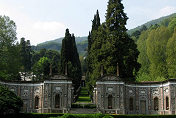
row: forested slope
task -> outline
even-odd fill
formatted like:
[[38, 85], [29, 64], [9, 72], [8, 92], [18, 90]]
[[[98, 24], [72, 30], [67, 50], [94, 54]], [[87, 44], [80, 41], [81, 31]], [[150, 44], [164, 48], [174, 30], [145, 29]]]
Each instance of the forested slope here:
[[151, 26], [147, 28], [148, 27], [142, 26], [145, 27], [145, 28], [134, 31], [131, 36], [136, 42], [140, 53], [138, 57], [138, 61], [141, 65], [141, 67], [138, 73], [138, 76], [137, 81], [161, 81], [165, 80], [169, 78], [176, 78], [176, 72], [175, 74], [176, 68], [176, 59], [175, 61], [176, 55], [176, 17], [171, 16], [166, 19], [165, 19], [157, 24]]

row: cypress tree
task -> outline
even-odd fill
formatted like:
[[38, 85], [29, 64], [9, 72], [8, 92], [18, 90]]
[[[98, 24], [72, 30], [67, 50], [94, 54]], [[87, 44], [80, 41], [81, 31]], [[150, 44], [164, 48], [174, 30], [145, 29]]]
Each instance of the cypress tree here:
[[26, 45], [25, 38], [21, 38], [20, 43], [20, 57], [22, 66], [21, 67], [21, 71], [24, 71], [25, 73], [26, 69], [25, 70], [26, 62]]
[[26, 59], [27, 61], [26, 66], [26, 70], [29, 71], [31, 70], [31, 65], [32, 61], [31, 63], [32, 56], [31, 52], [32, 52], [30, 41], [31, 40], [27, 40], [26, 43], [26, 57], [27, 55]]
[[138, 70], [139, 66], [139, 65], [137, 62], [137, 58], [139, 53], [137, 49], [136, 50], [137, 47], [133, 40], [129, 38], [129, 37], [126, 32], [127, 30], [125, 26], [128, 18], [124, 12], [124, 7], [122, 3], [120, 2], [123, 0], [109, 0], [107, 8], [106, 18], [107, 34], [107, 41], [110, 45], [109, 46], [111, 50], [110, 52], [106, 51], [111, 54], [106, 58], [107, 62], [106, 69], [107, 73], [115, 74], [117, 72], [116, 67], [117, 62], [119, 65], [120, 71], [119, 69], [120, 75], [120, 77], [125, 78], [133, 77], [133, 74], [134, 70]]
[[94, 14], [94, 19], [92, 21], [92, 28], [90, 32], [89, 31], [88, 40], [88, 52], [86, 60], [87, 67], [86, 78], [86, 82], [88, 89], [90, 93], [91, 94], [93, 87], [95, 78], [94, 80], [94, 77], [92, 77], [94, 68], [95, 67], [94, 64], [96, 64], [95, 59], [96, 61], [97, 56], [96, 58], [97, 54], [96, 56], [97, 52], [96, 54], [94, 53], [98, 51], [96, 50], [98, 50], [96, 46], [94, 46], [96, 42], [98, 31], [98, 29], [100, 26], [101, 25], [100, 20], [99, 14], [98, 9], [95, 15]]
[[25, 38], [21, 38], [20, 45], [20, 53], [21, 65], [22, 63], [21, 67], [21, 71], [22, 71], [26, 72], [31, 70], [31, 57], [32, 59], [31, 51], [32, 53], [30, 42], [29, 40], [25, 41]]
[[116, 30], [118, 34], [119, 32], [119, 36], [121, 32], [122, 34], [127, 31], [126, 27], [125, 26], [128, 18], [124, 12], [124, 7], [122, 3], [120, 2], [123, 0], [109, 0], [107, 8], [106, 18], [106, 22], [107, 26], [111, 32], [112, 33], [114, 33]]
[[70, 34], [68, 29], [66, 29], [66, 31], [64, 39], [62, 41], [61, 55], [61, 60], [60, 65], [61, 63], [60, 68], [60, 72], [61, 74], [65, 74], [65, 65], [68, 61], [68, 48], [70, 47], [66, 46], [69, 44], [67, 43], [70, 37]]
[[82, 78], [81, 65], [79, 58], [79, 56], [76, 45], [75, 38], [74, 34], [71, 35], [69, 32], [69, 29], [66, 29], [66, 31], [64, 39], [62, 40], [61, 57], [60, 68], [60, 72], [61, 74], [65, 74], [65, 66], [67, 63], [68, 67], [68, 76], [72, 78], [73, 78], [73, 82], [75, 90], [80, 86], [81, 78]]

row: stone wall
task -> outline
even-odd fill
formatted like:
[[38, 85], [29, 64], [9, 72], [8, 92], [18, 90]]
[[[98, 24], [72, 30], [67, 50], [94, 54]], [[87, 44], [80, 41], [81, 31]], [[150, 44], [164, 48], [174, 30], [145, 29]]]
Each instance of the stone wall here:
[[96, 83], [96, 87], [94, 90], [94, 102], [97, 106], [97, 108], [100, 112], [105, 113], [126, 114], [175, 114], [176, 109], [175, 105], [176, 97], [175, 99], [176, 89], [176, 81], [174, 80], [169, 80], [164, 82], [160, 82], [132, 83], [127, 83], [122, 81], [119, 77], [111, 75], [107, 75], [109, 76], [104, 76], [99, 79]]
[[26, 112], [45, 113], [65, 113], [70, 111], [73, 95], [73, 92], [72, 81], [66, 77], [64, 76], [57, 76], [56, 78], [49, 80], [48, 80], [41, 82], [27, 82], [23, 81], [17, 82], [4, 82], [0, 81], [0, 84], [5, 86], [7, 87], [17, 95], [20, 96], [23, 101], [24, 105], [23, 104], [22, 112]]

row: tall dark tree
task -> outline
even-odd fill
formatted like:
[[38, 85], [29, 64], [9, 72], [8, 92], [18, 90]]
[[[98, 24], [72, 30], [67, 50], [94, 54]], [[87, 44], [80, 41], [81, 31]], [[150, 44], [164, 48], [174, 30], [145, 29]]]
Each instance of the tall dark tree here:
[[116, 33], [114, 34], [119, 33], [119, 36], [121, 33], [121, 35], [125, 33], [127, 30], [125, 26], [128, 18], [124, 12], [124, 7], [122, 3], [120, 2], [123, 0], [109, 0], [107, 8], [106, 18], [106, 22], [107, 26], [109, 29], [111, 33], [111, 34]]
[[26, 61], [26, 45], [25, 38], [21, 38], [20, 45], [20, 54], [22, 67], [21, 68], [22, 71], [25, 71]]
[[31, 69], [32, 64], [31, 66], [32, 61], [31, 63], [32, 57], [32, 52], [31, 54], [32, 50], [31, 47], [30, 40], [27, 40], [26, 43], [26, 58], [27, 62], [26, 66], [26, 70], [28, 71], [32, 70]]
[[94, 18], [92, 22], [92, 32], [94, 30], [98, 30], [99, 25], [100, 27], [100, 22], [99, 11], [97, 9], [96, 15], [95, 13]]
[[89, 31], [88, 40], [88, 53], [86, 59], [87, 69], [86, 76], [86, 80], [87, 86], [89, 90], [89, 92], [91, 92], [93, 88], [94, 82], [95, 84], [94, 80], [96, 80], [92, 78], [95, 78], [90, 76], [93, 74], [93, 67], [95, 70], [94, 66], [95, 68], [94, 64], [96, 63], [95, 61], [97, 57], [97, 52], [96, 54], [94, 53], [98, 51], [97, 50], [101, 49], [99, 48], [94, 44], [98, 44], [96, 42], [98, 41], [96, 41], [98, 34], [98, 29], [100, 26], [101, 25], [100, 20], [98, 9], [95, 15], [94, 14], [94, 19], [92, 21], [92, 28], [90, 32]]
[[62, 41], [61, 55], [60, 64], [60, 72], [61, 74], [65, 74], [66, 64], [68, 68], [68, 76], [72, 78], [73, 78], [73, 82], [75, 89], [75, 90], [80, 86], [81, 76], [82, 78], [81, 66], [79, 58], [79, 55], [77, 49], [75, 40], [75, 36], [70, 34], [69, 31], [69, 29], [66, 29], [66, 31], [64, 39]]
[[119, 66], [119, 69], [120, 77], [126, 80], [134, 81], [136, 73], [139, 69], [140, 65], [137, 63], [137, 59], [139, 52], [137, 49], [137, 46], [133, 40], [128, 36], [126, 27], [125, 26], [128, 18], [124, 12], [124, 8], [122, 2], [121, 4], [121, 0], [109, 0], [108, 4], [107, 8], [108, 7], [106, 15], [106, 22], [100, 25], [100, 20], [97, 20], [99, 16], [98, 11], [94, 18], [92, 22], [92, 29], [88, 37], [88, 54], [87, 59], [86, 57], [88, 67], [86, 76], [87, 84], [90, 93], [91, 93], [95, 84], [97, 79], [101, 76], [100, 69], [102, 65], [104, 68], [104, 74], [116, 74], [117, 70], [117, 62]]
[[108, 60], [107, 64], [105, 68], [107, 73], [115, 74], [117, 72], [116, 69], [117, 62], [119, 65], [119, 69], [120, 67], [119, 73], [120, 71], [120, 77], [124, 78], [128, 78], [133, 77], [133, 74], [134, 70], [138, 70], [139, 66], [139, 65], [137, 62], [137, 58], [139, 53], [137, 49], [136, 50], [137, 47], [133, 40], [130, 38], [129, 37], [126, 32], [127, 30], [125, 26], [128, 18], [124, 12], [124, 7], [122, 3], [120, 2], [123, 0], [109, 0], [107, 8], [106, 18], [107, 32], [107, 42], [109, 42], [111, 51], [109, 56], [105, 58]]
[[31, 52], [32, 53], [30, 42], [29, 40], [25, 41], [25, 38], [21, 38], [20, 45], [20, 51], [21, 65], [22, 63], [21, 67], [21, 71], [26, 72], [30, 71], [31, 69], [31, 65], [32, 61], [31, 63], [32, 56]]

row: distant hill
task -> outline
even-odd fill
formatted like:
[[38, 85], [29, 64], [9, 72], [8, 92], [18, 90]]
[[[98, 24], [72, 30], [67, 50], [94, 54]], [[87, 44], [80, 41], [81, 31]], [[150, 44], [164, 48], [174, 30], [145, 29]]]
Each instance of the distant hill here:
[[[37, 46], [32, 46], [32, 49], [35, 50], [39, 50], [43, 48], [48, 49], [60, 51], [61, 50], [62, 42], [63, 37], [61, 38], [60, 38], [53, 40], [38, 44]], [[134, 32], [140, 29], [142, 29], [140, 28], [144, 25], [147, 27], [150, 27], [152, 25], [159, 24], [163, 21], [173, 17], [176, 17], [176, 13], [172, 14], [168, 16], [162, 17], [158, 19], [150, 21], [146, 23], [133, 29], [127, 31], [130, 36], [133, 32]], [[85, 37], [75, 37], [78, 51], [80, 55], [85, 55], [87, 47], [88, 47], [88, 44], [87, 37], [83, 36]]]
[[[47, 44], [51, 42], [53, 42], [57, 43], [62, 44], [63, 37], [59, 38], [54, 40], [48, 41], [38, 44], [39, 45]], [[75, 37], [76, 44], [77, 43], [79, 43], [84, 41], [87, 40], [87, 37], [83, 36], [85, 37]]]
[[[54, 40], [43, 42], [45, 43], [41, 43], [36, 46], [32, 46], [32, 49], [37, 51], [44, 48], [47, 49], [60, 51], [61, 50], [62, 42], [63, 38], [59, 38]], [[75, 37], [75, 40], [77, 45], [77, 49], [80, 55], [84, 55], [86, 53], [86, 49], [88, 45], [87, 37]]]
[[176, 17], [176, 13], [166, 16], [153, 20], [146, 23], [133, 29], [128, 30], [127, 33], [130, 35], [134, 32], [142, 28], [143, 25], [144, 25], [148, 28], [152, 25], [159, 24], [163, 21], [167, 19], [172, 17]]

